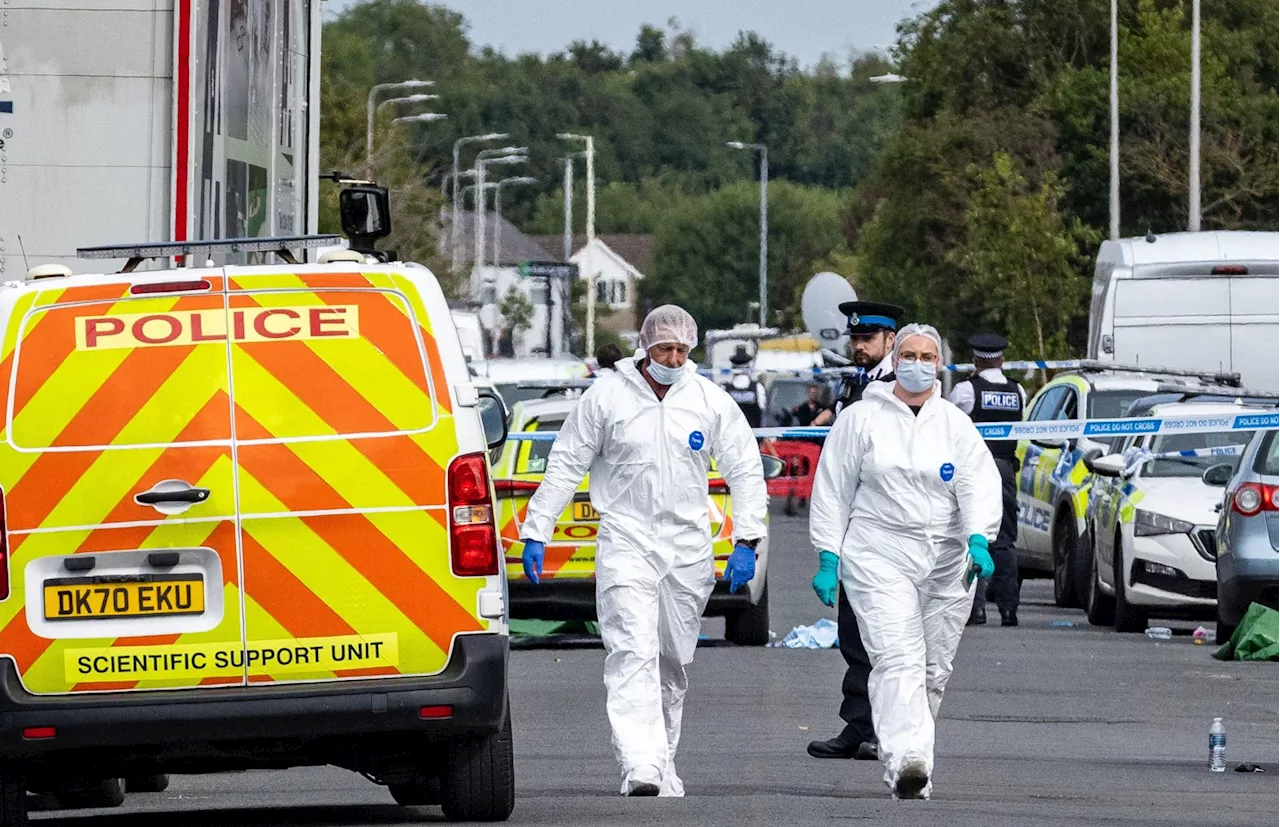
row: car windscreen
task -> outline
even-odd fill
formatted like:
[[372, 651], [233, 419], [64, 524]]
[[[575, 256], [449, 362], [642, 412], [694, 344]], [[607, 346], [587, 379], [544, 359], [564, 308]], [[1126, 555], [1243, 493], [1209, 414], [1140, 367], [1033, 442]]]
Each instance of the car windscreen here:
[[520, 388], [518, 381], [510, 383], [495, 383], [494, 386], [510, 410], [518, 402], [540, 399], [549, 393], [547, 388]]
[[1108, 419], [1124, 417], [1133, 402], [1148, 393], [1135, 390], [1117, 390], [1099, 391], [1095, 390], [1088, 396], [1088, 419]]
[[[1251, 431], [1197, 434], [1169, 434], [1156, 436], [1150, 447], [1151, 453], [1158, 454], [1169, 452], [1231, 447], [1246, 445], [1253, 436]], [[1153, 460], [1147, 464], [1144, 475], [1150, 477], [1199, 477], [1211, 466], [1228, 463], [1234, 468], [1239, 466], [1240, 456], [1217, 456], [1177, 457]]]
[[[552, 441], [533, 441], [527, 443], [527, 454], [522, 454], [517, 466], [517, 473], [545, 473], [547, 460], [554, 444]], [[525, 427], [525, 431], [548, 432], [559, 432], [564, 420], [563, 416], [533, 419]]]

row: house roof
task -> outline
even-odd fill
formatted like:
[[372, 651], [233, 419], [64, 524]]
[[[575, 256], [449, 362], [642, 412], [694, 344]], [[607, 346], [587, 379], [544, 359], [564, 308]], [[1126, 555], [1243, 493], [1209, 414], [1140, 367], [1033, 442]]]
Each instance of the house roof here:
[[[642, 274], [648, 274], [652, 268], [654, 257], [654, 237], [650, 234], [597, 234], [596, 238]], [[563, 255], [563, 235], [541, 235], [531, 237], [546, 250], [553, 251], [557, 260]], [[572, 248], [574, 256], [586, 246], [586, 234], [576, 234], [572, 240]]]
[[[559, 254], [553, 256], [533, 238], [523, 233], [507, 219], [502, 218], [500, 234], [501, 246], [500, 266], [515, 266], [525, 261], [559, 260]], [[461, 261], [466, 264], [472, 263], [474, 255], [474, 235], [475, 215], [471, 212], [461, 212], [459, 218]], [[493, 247], [493, 229], [496, 216], [494, 212], [488, 211], [485, 218], [485, 255], [487, 264], [492, 261]], [[447, 258], [451, 255], [450, 234], [447, 229], [439, 235], [439, 247], [441, 255]]]

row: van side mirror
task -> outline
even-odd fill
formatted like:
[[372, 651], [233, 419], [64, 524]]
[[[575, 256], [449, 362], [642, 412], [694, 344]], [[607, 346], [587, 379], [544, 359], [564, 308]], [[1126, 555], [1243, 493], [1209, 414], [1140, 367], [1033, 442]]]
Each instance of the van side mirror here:
[[492, 450], [498, 448], [506, 441], [508, 434], [508, 413], [505, 405], [501, 398], [488, 389], [479, 391], [478, 406], [484, 430], [487, 447]]
[[781, 476], [785, 469], [785, 464], [780, 458], [769, 455], [761, 455], [763, 465], [764, 477], [765, 480], [775, 479]]
[[1202, 475], [1202, 480], [1206, 485], [1218, 487], [1224, 487], [1229, 484], [1234, 475], [1234, 469], [1232, 465], [1228, 463], [1221, 463], [1209, 467]]
[[339, 194], [339, 209], [341, 226], [350, 243], [351, 249], [366, 253], [376, 253], [376, 241], [391, 234], [391, 221], [388, 188], [376, 186], [358, 185], [344, 188]]

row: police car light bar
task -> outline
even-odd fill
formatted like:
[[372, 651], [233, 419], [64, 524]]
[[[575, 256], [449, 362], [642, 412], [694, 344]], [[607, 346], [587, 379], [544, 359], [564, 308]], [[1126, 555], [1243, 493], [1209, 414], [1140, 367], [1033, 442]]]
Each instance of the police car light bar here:
[[289, 249], [311, 249], [342, 244], [343, 238], [337, 234], [255, 238], [240, 238], [133, 244], [78, 248], [77, 257], [87, 260], [125, 258], [129, 259], [121, 272], [131, 272], [141, 263], [147, 259], [218, 253], [248, 253], [275, 252], [288, 264], [299, 264]]
[[[1209, 383], [1238, 387], [1242, 378], [1239, 373], [1188, 370], [1149, 365], [1134, 365], [1096, 360], [1063, 360], [1059, 361], [1007, 361], [1002, 364], [1002, 369], [1010, 371], [1066, 370], [1108, 371], [1153, 374], [1158, 376], [1195, 378]], [[972, 363], [945, 365], [946, 370], [959, 373], [970, 373], [976, 369]]]
[[782, 334], [779, 328], [760, 328], [756, 327], [736, 330], [720, 330], [707, 332], [704, 338], [704, 343], [708, 345], [722, 341], [733, 340], [742, 340], [746, 341], [776, 338]]

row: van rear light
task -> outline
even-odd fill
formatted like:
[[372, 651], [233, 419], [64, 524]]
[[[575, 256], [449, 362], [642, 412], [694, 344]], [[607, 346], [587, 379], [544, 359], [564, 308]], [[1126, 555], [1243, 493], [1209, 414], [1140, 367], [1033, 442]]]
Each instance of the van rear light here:
[[1277, 494], [1277, 486], [1248, 482], [1241, 485], [1234, 494], [1232, 500], [1232, 509], [1243, 516], [1250, 517], [1265, 511], [1278, 511]]
[[486, 455], [479, 453], [456, 457], [450, 465], [448, 473], [449, 513], [451, 560], [454, 573], [461, 576], [489, 576], [498, 574], [498, 540], [493, 513]]
[[1239, 265], [1220, 265], [1212, 268], [1211, 275], [1248, 275], [1248, 270], [1247, 266]]
[[493, 481], [496, 495], [500, 499], [522, 496], [530, 496], [540, 487], [538, 482], [519, 480], [502, 479]]
[[718, 479], [708, 479], [708, 491], [712, 494], [723, 494], [729, 491], [727, 480], [720, 478]]
[[56, 737], [56, 728], [51, 726], [39, 726], [35, 727], [28, 727], [23, 730], [23, 738], [27, 740], [38, 740], [51, 739]]
[[131, 295], [140, 295], [162, 293], [189, 292], [201, 292], [210, 290], [212, 285], [208, 280], [188, 280], [182, 281], [159, 282], [133, 285], [130, 289]]
[[421, 706], [420, 713], [420, 718], [425, 719], [436, 719], [449, 718], [453, 716], [453, 707], [448, 705]]

